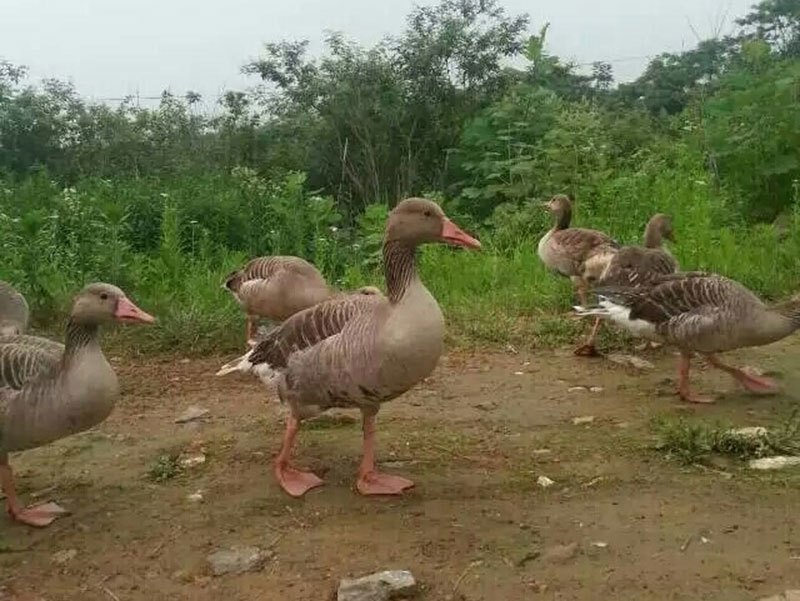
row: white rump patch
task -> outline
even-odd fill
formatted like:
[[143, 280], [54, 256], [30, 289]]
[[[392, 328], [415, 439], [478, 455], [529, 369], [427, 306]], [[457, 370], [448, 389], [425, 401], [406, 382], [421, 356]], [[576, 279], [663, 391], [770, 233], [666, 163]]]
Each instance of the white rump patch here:
[[631, 309], [622, 305], [613, 302], [605, 297], [601, 296], [597, 307], [587, 308], [580, 306], [575, 306], [574, 309], [580, 317], [596, 316], [613, 322], [637, 337], [642, 337], [655, 340], [661, 339], [656, 333], [656, 329], [654, 324], [645, 320], [639, 319], [630, 319], [630, 315]]
[[215, 375], [220, 376], [235, 372], [246, 373], [254, 373], [264, 384], [271, 384], [274, 379], [279, 373], [266, 363], [260, 363], [255, 365], [249, 360], [254, 350], [250, 350], [244, 355], [222, 366]]

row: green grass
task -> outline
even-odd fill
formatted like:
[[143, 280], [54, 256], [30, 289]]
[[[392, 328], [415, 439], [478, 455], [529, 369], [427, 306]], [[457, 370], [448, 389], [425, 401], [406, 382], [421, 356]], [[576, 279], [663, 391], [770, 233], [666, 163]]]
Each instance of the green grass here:
[[745, 460], [776, 455], [800, 455], [800, 412], [796, 412], [787, 419], [781, 420], [776, 426], [768, 428], [762, 435], [746, 436], [735, 433], [731, 424], [716, 423], [712, 424], [699, 420], [660, 418], [653, 421], [653, 428], [658, 437], [656, 448], [668, 456], [686, 464], [703, 463], [713, 456], [726, 456], [741, 460]]
[[[84, 180], [67, 190], [41, 176], [5, 183], [0, 193], [0, 278], [14, 283], [26, 294], [33, 309], [34, 329], [58, 336], [73, 294], [88, 281], [107, 281], [120, 285], [139, 306], [158, 317], [156, 326], [112, 328], [106, 339], [115, 352], [229, 352], [241, 348], [245, 321], [233, 298], [220, 287], [221, 278], [249, 257], [261, 254], [298, 254], [316, 263], [335, 286], [347, 288], [384, 282], [375, 262], [386, 212], [375, 206], [357, 225], [347, 225], [330, 200], [308, 195], [298, 175], [267, 183], [246, 170], [200, 178]], [[570, 281], [546, 272], [536, 254], [537, 239], [550, 226], [546, 214], [525, 204], [509, 217], [495, 219], [491, 227], [473, 226], [485, 246], [479, 253], [429, 245], [420, 252], [422, 278], [441, 304], [448, 323], [448, 343], [461, 346], [510, 344], [518, 348], [558, 345], [576, 340], [587, 324], [563, 318], [574, 302]], [[619, 173], [601, 185], [597, 198], [577, 202], [575, 224], [606, 230], [623, 243], [639, 242], [645, 222], [655, 211], [673, 214], [678, 242], [672, 247], [683, 268], [716, 271], [737, 279], [768, 299], [781, 299], [800, 288], [800, 211], [790, 215], [788, 233], [783, 238], [769, 225], [747, 225], [737, 221], [725, 191], [711, 192], [701, 173], [677, 167], [653, 174]], [[624, 344], [624, 338], [605, 330], [605, 343]]]
[[148, 478], [154, 482], [163, 483], [173, 479], [182, 473], [183, 469], [180, 463], [178, 454], [162, 454], [150, 468], [148, 472]]

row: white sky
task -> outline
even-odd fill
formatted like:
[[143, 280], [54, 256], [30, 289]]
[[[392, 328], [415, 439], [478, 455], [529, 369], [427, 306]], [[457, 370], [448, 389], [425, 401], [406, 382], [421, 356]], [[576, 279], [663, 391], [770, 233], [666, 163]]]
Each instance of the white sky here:
[[[309, 38], [314, 52], [319, 50], [324, 30], [335, 30], [368, 45], [385, 35], [401, 33], [405, 17], [414, 4], [435, 4], [430, 0], [288, 0], [0, 0], [0, 58], [29, 66], [33, 78], [52, 77], [73, 81], [83, 95], [97, 99], [135, 94], [156, 96], [166, 87], [179, 95], [190, 89], [201, 93], [210, 105], [223, 90], [244, 88], [256, 82], [239, 74], [240, 66], [250, 58], [257, 56], [264, 41]], [[530, 13], [532, 32], [549, 20], [548, 50], [557, 55], [580, 62], [627, 59], [612, 63], [617, 79], [624, 81], [636, 78], [647, 62], [646, 56], [689, 48], [697, 43], [693, 28], [703, 37], [732, 30], [733, 19], [746, 13], [753, 0], [500, 0], [510, 14]]]

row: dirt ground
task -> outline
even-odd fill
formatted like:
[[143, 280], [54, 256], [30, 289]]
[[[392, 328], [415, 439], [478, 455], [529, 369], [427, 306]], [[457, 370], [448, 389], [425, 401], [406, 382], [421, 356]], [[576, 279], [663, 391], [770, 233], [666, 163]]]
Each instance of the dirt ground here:
[[[699, 390], [720, 390], [715, 406], [688, 406], [673, 396], [675, 358], [669, 350], [641, 353], [657, 364], [654, 370], [640, 372], [600, 359], [577, 359], [567, 350], [526, 353], [450, 353], [429, 380], [384, 408], [379, 417], [379, 455], [386, 470], [412, 478], [418, 486], [401, 499], [360, 498], [352, 490], [360, 449], [360, 424], [340, 416], [309, 423], [300, 436], [299, 459], [323, 477], [327, 485], [296, 501], [282, 494], [271, 476], [270, 461], [280, 442], [282, 419], [278, 402], [257, 381], [238, 374], [219, 379], [212, 374], [229, 357], [116, 361], [125, 394], [111, 418], [96, 430], [12, 458], [24, 497], [54, 498], [73, 512], [46, 530], [33, 530], [0, 517], [0, 599], [137, 601], [176, 600], [328, 600], [340, 578], [394, 568], [411, 570], [422, 584], [421, 600], [477, 601], [642, 599], [749, 600], [800, 586], [800, 533], [798, 529], [798, 471], [753, 474], [737, 464], [723, 470], [679, 465], [655, 451], [651, 419], [657, 416], [691, 415], [742, 425], [767, 425], [788, 414], [800, 396], [800, 344], [796, 341], [729, 355], [730, 362], [758, 365], [779, 372], [786, 392], [770, 399], [749, 396], [724, 374], [698, 369], [694, 373]], [[257, 545], [275, 554], [261, 572], [215, 577], [208, 576], [207, 554], [230, 545]], [[207, 461], [159, 484], [147, 476], [161, 455], [205, 453]], [[209, 409], [208, 420], [182, 426], [173, 422], [190, 404]], [[546, 489], [536, 483], [540, 475], [556, 482]], [[573, 425], [578, 416], [595, 416], [592, 423]], [[554, 547], [574, 544], [574, 552], [553, 552]], [[568, 390], [574, 386], [601, 387], [602, 391]], [[201, 490], [202, 503], [186, 498]]]

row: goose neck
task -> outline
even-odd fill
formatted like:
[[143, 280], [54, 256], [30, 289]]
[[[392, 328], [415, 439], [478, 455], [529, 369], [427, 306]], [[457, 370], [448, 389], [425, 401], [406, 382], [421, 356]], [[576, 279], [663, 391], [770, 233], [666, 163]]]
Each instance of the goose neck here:
[[644, 247], [653, 249], [661, 247], [663, 241], [661, 233], [656, 225], [652, 223], [648, 223], [645, 230], [644, 241]]
[[96, 324], [86, 324], [70, 319], [67, 324], [65, 341], [64, 362], [66, 365], [73, 358], [83, 350], [95, 348], [99, 348], [99, 326]]
[[391, 303], [396, 303], [400, 301], [412, 283], [418, 279], [416, 264], [416, 247], [401, 241], [393, 240], [387, 240], [383, 247], [383, 264], [388, 296]]
[[571, 207], [568, 205], [563, 205], [555, 214], [555, 230], [561, 230], [569, 228], [571, 223], [572, 211]]

